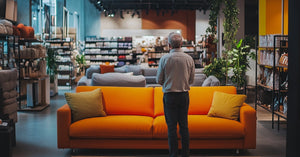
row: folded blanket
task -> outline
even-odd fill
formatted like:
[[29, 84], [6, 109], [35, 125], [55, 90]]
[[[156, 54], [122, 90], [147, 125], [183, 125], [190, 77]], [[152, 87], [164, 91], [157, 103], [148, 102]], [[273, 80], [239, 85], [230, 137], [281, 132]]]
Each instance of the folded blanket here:
[[1, 107], [15, 103], [17, 103], [17, 101], [16, 97], [14, 98], [0, 100], [0, 107]]
[[0, 90], [1, 92], [5, 92], [10, 91], [16, 88], [17, 86], [17, 81], [15, 80], [16, 81], [3, 82], [5, 83], [0, 83]]
[[18, 103], [16, 102], [14, 103], [3, 106], [1, 104], [0, 109], [0, 115], [11, 114], [17, 111], [18, 109]]
[[2, 96], [0, 92], [0, 99], [4, 100], [2, 99], [8, 99], [17, 97], [18, 93], [15, 89], [14, 90], [10, 90], [10, 91], [3, 92]]
[[17, 69], [13, 68], [15, 69], [7, 70], [1, 70], [0, 73], [0, 86], [1, 88], [1, 84], [8, 81], [16, 81], [18, 78], [18, 74]]
[[6, 34], [11, 35], [13, 35], [13, 26], [11, 22], [7, 20], [3, 19], [1, 20], [0, 18], [0, 23], [4, 25], [6, 29]]

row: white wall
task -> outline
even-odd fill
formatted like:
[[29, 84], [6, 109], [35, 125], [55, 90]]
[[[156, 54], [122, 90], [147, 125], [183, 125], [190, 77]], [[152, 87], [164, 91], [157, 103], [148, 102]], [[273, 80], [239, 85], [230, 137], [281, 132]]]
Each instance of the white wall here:
[[137, 15], [135, 15], [132, 19], [132, 15], [131, 10], [128, 15], [127, 12], [123, 12], [123, 15], [124, 19], [121, 18], [119, 12], [113, 17], [105, 17], [104, 13], [101, 14], [101, 29], [100, 27], [101, 32], [101, 36], [103, 36], [103, 30], [110, 29], [110, 30], [115, 29], [129, 29], [131, 30], [142, 29], [142, 20], [140, 17], [139, 19]]
[[199, 37], [206, 34], [206, 30], [209, 26], [209, 22], [208, 24], [209, 19], [209, 15], [210, 11], [206, 11], [205, 15], [203, 11], [201, 11], [201, 12], [197, 10], [196, 13], [196, 26], [195, 30], [196, 34], [195, 33], [196, 37], [196, 42], [200, 39], [202, 39]]

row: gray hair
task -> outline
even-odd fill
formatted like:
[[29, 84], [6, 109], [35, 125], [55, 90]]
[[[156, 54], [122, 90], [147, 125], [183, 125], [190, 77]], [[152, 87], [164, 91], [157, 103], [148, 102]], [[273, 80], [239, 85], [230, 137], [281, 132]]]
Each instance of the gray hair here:
[[173, 32], [169, 34], [168, 41], [172, 48], [180, 48], [182, 43], [182, 38], [181, 34]]

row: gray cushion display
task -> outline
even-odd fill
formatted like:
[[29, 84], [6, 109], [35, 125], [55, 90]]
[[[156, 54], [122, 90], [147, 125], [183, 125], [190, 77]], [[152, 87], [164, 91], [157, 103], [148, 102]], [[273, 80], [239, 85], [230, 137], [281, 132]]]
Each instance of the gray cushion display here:
[[145, 76], [146, 82], [148, 84], [156, 84], [156, 76]]
[[140, 66], [136, 65], [127, 65], [126, 68], [126, 72], [133, 72], [133, 75], [142, 75], [142, 68]]
[[92, 78], [92, 74], [95, 73], [100, 73], [100, 66], [93, 66], [89, 67], [86, 71], [86, 75], [88, 79], [91, 79]]
[[204, 86], [219, 86], [220, 85], [220, 81], [214, 76], [210, 75], [212, 76], [210, 76], [204, 80], [203, 84], [201, 85]]
[[125, 73], [127, 68], [126, 64], [125, 66], [120, 67], [116, 68], [114, 68], [114, 71], [120, 73]]
[[94, 73], [92, 76], [91, 85], [94, 86], [114, 86], [133, 87], [145, 87], [146, 83], [145, 77], [141, 75], [135, 75], [137, 76], [120, 73], [110, 73], [100, 74]]
[[89, 86], [91, 81], [91, 79], [89, 79], [85, 76], [81, 77], [81, 79], [77, 82], [77, 86]]
[[205, 74], [195, 74], [194, 81], [191, 85], [192, 86], [202, 86], [202, 85], [206, 78], [207, 78]]
[[143, 71], [143, 75], [146, 76], [156, 76], [157, 72], [157, 68], [143, 68], [142, 71]]

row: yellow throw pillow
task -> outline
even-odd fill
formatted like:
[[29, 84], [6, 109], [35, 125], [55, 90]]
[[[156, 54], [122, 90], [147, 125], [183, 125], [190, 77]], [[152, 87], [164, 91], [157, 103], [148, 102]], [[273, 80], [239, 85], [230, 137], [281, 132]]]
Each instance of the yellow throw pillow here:
[[93, 117], [97, 117], [106, 116], [106, 113], [105, 113], [102, 101], [102, 93], [100, 88], [88, 92], [70, 93], [65, 93], [65, 97], [67, 102], [71, 109], [72, 121], [74, 122], [83, 119]]
[[230, 94], [225, 93], [221, 92], [214, 92], [214, 94], [211, 107], [208, 113], [208, 116], [213, 117], [218, 117], [225, 118], [233, 120], [238, 120], [239, 118], [240, 108], [246, 99], [246, 95]]

